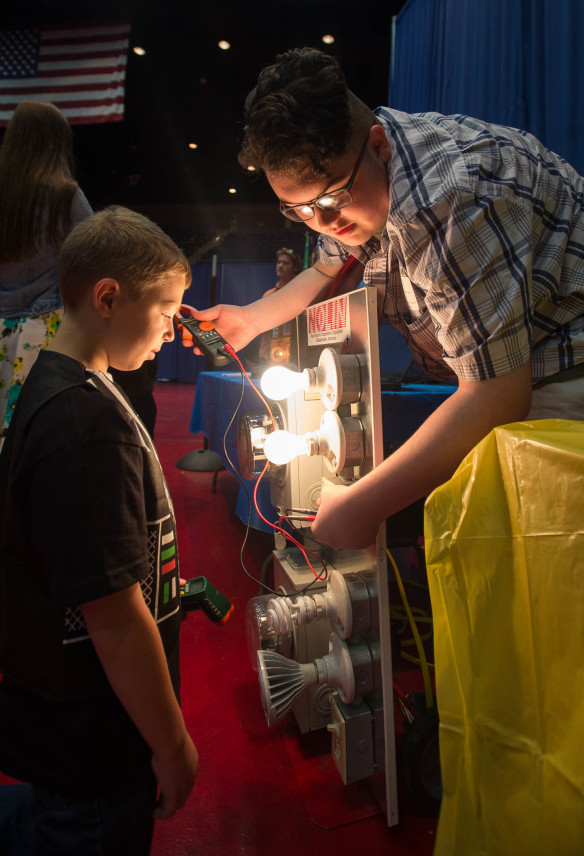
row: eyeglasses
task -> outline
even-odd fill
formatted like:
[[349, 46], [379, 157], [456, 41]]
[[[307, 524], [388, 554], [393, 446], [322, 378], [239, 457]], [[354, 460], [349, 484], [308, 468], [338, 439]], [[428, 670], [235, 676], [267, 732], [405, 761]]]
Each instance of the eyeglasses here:
[[342, 187], [336, 190], [324, 193], [309, 203], [289, 206], [280, 201], [280, 212], [289, 219], [299, 222], [307, 221], [315, 217], [315, 206], [325, 211], [335, 211], [344, 208], [353, 202], [351, 190], [364, 155], [369, 139], [369, 132], [357, 157], [351, 176], [347, 183]]

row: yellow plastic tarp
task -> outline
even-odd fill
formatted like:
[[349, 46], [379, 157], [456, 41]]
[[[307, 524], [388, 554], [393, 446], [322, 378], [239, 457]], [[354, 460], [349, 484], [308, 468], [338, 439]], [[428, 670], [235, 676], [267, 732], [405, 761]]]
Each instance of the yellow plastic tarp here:
[[426, 555], [434, 623], [437, 697], [440, 720], [440, 751], [444, 793], [434, 856], [584, 856], [584, 422], [559, 420], [513, 423], [494, 430], [466, 457], [450, 481], [435, 490], [425, 504]]

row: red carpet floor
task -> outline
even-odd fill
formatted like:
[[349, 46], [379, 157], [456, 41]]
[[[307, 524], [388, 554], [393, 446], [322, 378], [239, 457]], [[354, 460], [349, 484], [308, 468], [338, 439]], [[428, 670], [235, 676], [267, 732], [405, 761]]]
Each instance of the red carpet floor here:
[[[256, 676], [247, 649], [245, 624], [246, 602], [257, 595], [258, 585], [247, 578], [240, 564], [240, 551], [246, 528], [234, 514], [239, 483], [227, 471], [219, 474], [216, 493], [211, 493], [212, 474], [179, 470], [175, 463], [186, 453], [203, 446], [202, 436], [188, 433], [195, 386], [158, 382], [154, 390], [158, 408], [155, 441], [173, 500], [177, 519], [182, 576], [188, 578], [203, 575], [232, 601], [235, 609], [226, 625], [215, 625], [201, 612], [191, 613], [182, 628], [182, 696], [184, 717], [200, 755], [199, 779], [187, 804], [173, 819], [156, 824], [152, 856], [262, 856], [321, 855], [327, 851], [357, 856], [431, 856], [437, 823], [414, 805], [405, 787], [399, 786], [400, 825], [389, 829], [366, 782], [344, 787], [330, 757], [328, 734], [320, 732], [301, 736], [292, 720], [271, 729], [266, 725]], [[246, 568], [258, 578], [263, 561], [272, 549], [272, 536], [252, 530], [245, 552]]]
[[[188, 429], [195, 387], [172, 383], [157, 383], [155, 392], [158, 408], [155, 440], [172, 495], [177, 518], [182, 575], [188, 577], [203, 575], [233, 602], [235, 609], [226, 625], [216, 626], [200, 612], [191, 613], [182, 630], [182, 692], [184, 716], [200, 755], [200, 770], [196, 786], [186, 807], [171, 821], [157, 824], [153, 856], [229, 856], [237, 854], [322, 856], [324, 851], [371, 856], [433, 853], [436, 821], [413, 806], [405, 788], [400, 788], [400, 825], [389, 829], [366, 784], [343, 786], [330, 755], [328, 733], [299, 734], [293, 720], [271, 729], [266, 725], [256, 676], [247, 649], [245, 624], [246, 602], [257, 595], [258, 586], [246, 577], [238, 559], [246, 527], [234, 514], [239, 483], [227, 471], [219, 474], [216, 494], [210, 493], [212, 474], [178, 470], [175, 464], [184, 453], [202, 446], [202, 435], [190, 435]], [[252, 530], [245, 552], [246, 567], [256, 578], [272, 546], [272, 536]]]

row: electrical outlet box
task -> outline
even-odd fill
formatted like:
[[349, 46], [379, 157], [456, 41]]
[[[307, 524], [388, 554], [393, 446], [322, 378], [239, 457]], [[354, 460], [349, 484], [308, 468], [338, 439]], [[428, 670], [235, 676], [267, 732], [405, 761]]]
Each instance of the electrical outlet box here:
[[359, 704], [345, 705], [335, 692], [332, 698], [331, 710], [332, 714], [332, 721], [328, 726], [332, 740], [332, 754], [335, 764], [344, 783], [349, 784], [371, 776], [375, 771], [374, 740], [374, 722], [371, 709], [365, 701]]

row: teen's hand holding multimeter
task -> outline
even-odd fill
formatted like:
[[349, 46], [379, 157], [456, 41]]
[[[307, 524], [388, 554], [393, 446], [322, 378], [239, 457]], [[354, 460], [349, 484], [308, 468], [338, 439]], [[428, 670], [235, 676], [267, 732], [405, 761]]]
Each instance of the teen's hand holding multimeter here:
[[[342, 265], [327, 267], [320, 270], [317, 264], [301, 272], [283, 288], [246, 305], [219, 304], [204, 310], [197, 310], [184, 303], [180, 309], [182, 316], [192, 317], [199, 321], [212, 322], [223, 339], [237, 352], [262, 333], [294, 319], [309, 305], [316, 300], [323, 298], [332, 280]], [[193, 347], [192, 342], [183, 340], [183, 346]], [[203, 349], [195, 347], [195, 353], [203, 353]], [[176, 317], [178, 324], [181, 318]]]
[[216, 365], [226, 364], [232, 359], [228, 354], [230, 346], [235, 352], [241, 349], [257, 334], [249, 335], [252, 321], [248, 317], [247, 307], [234, 306], [221, 304], [205, 310], [197, 310], [184, 303], [180, 308], [180, 314], [174, 317], [181, 331], [183, 346], [193, 348], [195, 353], [205, 355]]

